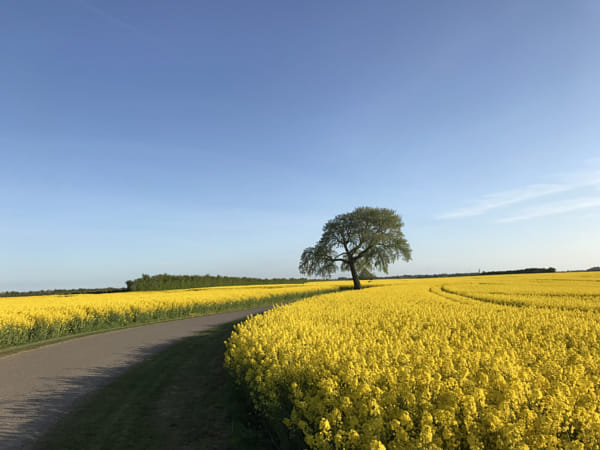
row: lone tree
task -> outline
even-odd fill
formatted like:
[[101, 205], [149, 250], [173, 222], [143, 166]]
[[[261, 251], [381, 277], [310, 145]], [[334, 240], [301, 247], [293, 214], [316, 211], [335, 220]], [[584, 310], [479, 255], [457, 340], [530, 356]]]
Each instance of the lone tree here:
[[355, 289], [361, 289], [359, 275], [361, 271], [377, 269], [387, 273], [389, 264], [401, 257], [406, 261], [411, 260], [411, 249], [401, 230], [403, 223], [401, 217], [393, 210], [384, 208], [358, 207], [352, 212], [339, 215], [324, 225], [322, 237], [315, 246], [306, 248], [302, 253], [299, 270], [302, 274], [322, 276], [329, 276], [337, 271], [339, 262], [341, 271], [351, 271]]

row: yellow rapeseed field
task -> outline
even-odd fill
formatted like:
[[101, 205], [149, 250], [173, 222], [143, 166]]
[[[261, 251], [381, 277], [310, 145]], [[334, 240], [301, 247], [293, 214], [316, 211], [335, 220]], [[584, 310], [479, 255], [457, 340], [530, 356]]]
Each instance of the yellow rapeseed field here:
[[226, 366], [250, 395], [256, 408], [276, 425], [283, 423], [300, 446], [318, 449], [361, 449], [472, 448], [477, 449], [600, 448], [600, 273], [571, 273], [565, 274], [511, 275], [388, 281], [373, 281], [368, 289], [327, 294], [279, 307], [239, 324], [227, 343]]
[[345, 282], [315, 282], [302, 284], [265, 285], [230, 287], [221, 287], [163, 291], [149, 291], [97, 294], [54, 295], [40, 296], [0, 298], [0, 348], [35, 342], [57, 337], [141, 323], [252, 308], [287, 302], [322, 292], [329, 292], [349, 283]]

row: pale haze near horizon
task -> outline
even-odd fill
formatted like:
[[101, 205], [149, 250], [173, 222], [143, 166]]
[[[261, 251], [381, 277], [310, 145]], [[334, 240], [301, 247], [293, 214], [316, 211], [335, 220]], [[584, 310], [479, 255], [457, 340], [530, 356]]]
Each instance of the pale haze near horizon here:
[[395, 209], [403, 218], [405, 235], [413, 250], [413, 261], [392, 264], [389, 275], [488, 271], [552, 266], [559, 270], [578, 270], [600, 265], [600, 58], [600, 5], [595, 1], [421, 2], [154, 2], [62, 0], [52, 1], [4, 1], [0, 18], [2, 66], [0, 73], [0, 190], [1, 230], [0, 291], [117, 286], [144, 273], [201, 274], [266, 277], [297, 277], [300, 252], [318, 240], [325, 221], [362, 205]]

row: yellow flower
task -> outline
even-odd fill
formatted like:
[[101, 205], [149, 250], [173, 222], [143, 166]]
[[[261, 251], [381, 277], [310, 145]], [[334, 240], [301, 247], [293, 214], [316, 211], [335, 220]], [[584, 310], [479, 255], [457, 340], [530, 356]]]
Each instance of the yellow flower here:
[[486, 448], [600, 448], [600, 273], [470, 277], [374, 281], [369, 289], [321, 295], [275, 309], [242, 323], [227, 342], [226, 364], [233, 376], [251, 392], [257, 409], [270, 416], [280, 413], [287, 427], [314, 448], [368, 448], [379, 445], [394, 448]]

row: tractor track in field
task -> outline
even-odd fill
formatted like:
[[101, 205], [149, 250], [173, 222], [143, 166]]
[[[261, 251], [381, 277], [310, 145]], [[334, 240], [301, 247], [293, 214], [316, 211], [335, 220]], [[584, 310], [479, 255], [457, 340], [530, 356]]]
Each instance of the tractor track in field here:
[[110, 331], [68, 340], [16, 353], [0, 356], [0, 450], [25, 449], [35, 442], [36, 438], [56, 422], [78, 402], [135, 364], [160, 351], [179, 340], [219, 325], [242, 319], [247, 316], [264, 312], [268, 307], [248, 310], [184, 319]]

